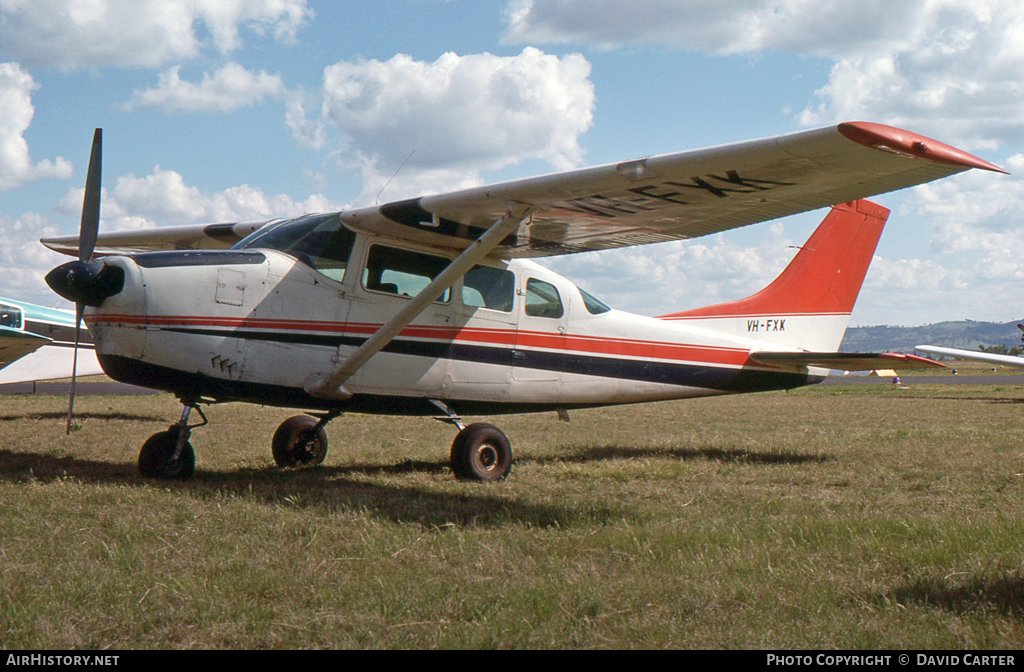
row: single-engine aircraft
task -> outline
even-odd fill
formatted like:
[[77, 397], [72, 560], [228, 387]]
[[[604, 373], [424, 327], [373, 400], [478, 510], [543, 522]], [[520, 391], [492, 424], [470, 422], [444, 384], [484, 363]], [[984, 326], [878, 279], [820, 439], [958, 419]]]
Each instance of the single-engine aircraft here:
[[[0, 384], [51, 380], [71, 377], [74, 370], [79, 375], [97, 375], [103, 373], [96, 358], [92, 340], [87, 333], [76, 339], [75, 311], [50, 308], [16, 300], [0, 297]], [[75, 368], [76, 340], [79, 344]]]
[[[496, 481], [508, 475], [513, 456], [507, 436], [490, 423], [464, 424], [460, 416], [573, 409], [722, 394], [794, 388], [821, 381], [830, 369], [914, 368], [938, 364], [913, 355], [837, 353], [839, 344], [889, 211], [863, 198], [974, 169], [1007, 172], [988, 162], [924, 136], [879, 124], [856, 122], [724, 146], [645, 158], [339, 212], [315, 214], [279, 221], [180, 227], [98, 236], [101, 130], [94, 137], [79, 236], [42, 240], [47, 247], [79, 257], [51, 271], [46, 282], [83, 311], [102, 369], [115, 380], [172, 392], [184, 405], [179, 421], [144, 442], [137, 465], [144, 476], [185, 479], [195, 471], [191, 430], [207, 422], [201, 404], [240, 401], [308, 410], [282, 423], [271, 440], [274, 459], [281, 466], [319, 464], [327, 451], [326, 423], [345, 412], [436, 416], [460, 428], [451, 447], [451, 470], [460, 479]], [[743, 300], [653, 318], [618, 311], [529, 258], [687, 239], [831, 205], [830, 213], [780, 276], [765, 289]], [[203, 421], [188, 424], [193, 409]]]

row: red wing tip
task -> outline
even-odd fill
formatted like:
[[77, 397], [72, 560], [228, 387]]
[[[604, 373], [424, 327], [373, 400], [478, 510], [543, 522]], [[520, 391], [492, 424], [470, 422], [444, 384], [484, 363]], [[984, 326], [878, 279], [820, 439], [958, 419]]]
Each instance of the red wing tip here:
[[940, 368], [947, 368], [944, 364], [928, 358], [911, 354], [893, 353], [886, 352], [884, 353], [879, 353], [881, 358], [904, 361]]
[[1010, 174], [1005, 169], [951, 146], [930, 138], [898, 128], [870, 122], [848, 122], [839, 124], [838, 129], [843, 136], [854, 142], [875, 149], [903, 154], [940, 163], [962, 166], [968, 168], [976, 168], [1004, 174]]

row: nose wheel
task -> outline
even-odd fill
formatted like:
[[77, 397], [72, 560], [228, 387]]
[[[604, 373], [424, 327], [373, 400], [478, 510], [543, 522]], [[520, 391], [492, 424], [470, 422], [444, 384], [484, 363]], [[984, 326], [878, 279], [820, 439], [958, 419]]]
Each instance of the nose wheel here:
[[[195, 473], [195, 452], [189, 440], [192, 429], [207, 424], [208, 420], [199, 407], [191, 403], [186, 403], [180, 420], [165, 431], [152, 435], [143, 445], [140, 451], [138, 462], [138, 471], [143, 477], [166, 480], [189, 480]], [[202, 418], [203, 422], [193, 425], [187, 424], [192, 410], [196, 410]]]

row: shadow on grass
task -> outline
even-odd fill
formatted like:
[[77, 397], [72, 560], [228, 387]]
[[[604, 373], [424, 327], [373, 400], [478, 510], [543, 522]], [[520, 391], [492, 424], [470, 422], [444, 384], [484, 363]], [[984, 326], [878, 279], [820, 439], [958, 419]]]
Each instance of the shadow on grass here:
[[134, 464], [120, 464], [66, 457], [0, 451], [0, 482], [50, 482], [67, 478], [84, 484], [119, 485], [172, 489], [193, 493], [199, 497], [238, 497], [270, 505], [367, 511], [394, 521], [434, 527], [452, 523], [479, 526], [522, 524], [541, 527], [604, 523], [630, 516], [627, 511], [577, 501], [562, 505], [532, 504], [508, 495], [501, 484], [466, 483], [457, 485], [458, 491], [443, 492], [417, 485], [371, 483], [355, 478], [362, 475], [396, 475], [412, 473], [440, 474], [449, 470], [446, 462], [409, 461], [396, 465], [364, 465], [285, 470], [274, 468], [243, 468], [227, 472], [198, 470], [193, 479], [184, 482], [149, 480], [138, 475]]
[[788, 452], [757, 452], [739, 449], [698, 448], [637, 447], [611, 445], [583, 448], [571, 446], [561, 446], [559, 455], [540, 458], [530, 458], [524, 461], [539, 463], [584, 463], [611, 460], [645, 459], [650, 458], [659, 459], [698, 460], [773, 465], [777, 464], [788, 465], [812, 463], [821, 463], [834, 459], [829, 456]]
[[999, 576], [995, 577], [976, 577], [958, 584], [943, 578], [920, 579], [879, 596], [886, 603], [896, 603], [906, 605], [918, 605], [938, 608], [957, 614], [998, 614], [1024, 620], [1024, 578], [1017, 576]]
[[[73, 420], [76, 421], [93, 419], [104, 420], [129, 421], [160, 422], [166, 422], [166, 417], [162, 416], [146, 414], [135, 414], [110, 411], [112, 412], [75, 412]], [[58, 412], [32, 413], [13, 415], [0, 415], [0, 421], [33, 420], [53, 420], [57, 419], [64, 420], [67, 416], [67, 410]]]

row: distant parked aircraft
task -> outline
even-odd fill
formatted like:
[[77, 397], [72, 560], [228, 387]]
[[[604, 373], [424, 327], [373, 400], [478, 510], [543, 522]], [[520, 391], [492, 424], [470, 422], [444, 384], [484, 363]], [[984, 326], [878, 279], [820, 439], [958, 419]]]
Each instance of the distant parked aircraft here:
[[[48, 308], [33, 304], [0, 297], [0, 384], [7, 383], [49, 380], [71, 377], [74, 356], [75, 334], [75, 311]], [[78, 355], [78, 375], [95, 375], [103, 373], [96, 356], [91, 336], [82, 328], [80, 348]]]

